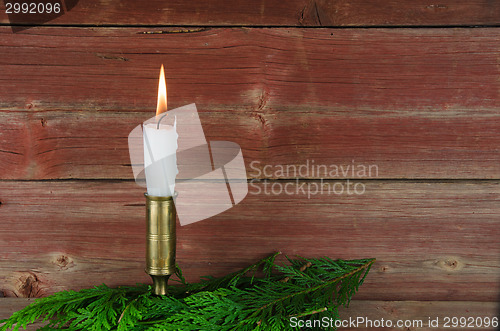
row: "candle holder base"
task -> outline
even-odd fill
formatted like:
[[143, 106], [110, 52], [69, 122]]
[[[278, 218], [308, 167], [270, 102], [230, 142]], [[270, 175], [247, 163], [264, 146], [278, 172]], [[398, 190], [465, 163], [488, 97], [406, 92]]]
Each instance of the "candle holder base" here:
[[173, 197], [164, 197], [152, 196], [145, 194], [146, 200], [146, 213], [147, 229], [146, 252], [146, 273], [152, 277], [153, 281], [153, 290], [156, 295], [163, 295], [167, 294], [167, 284], [171, 275], [175, 273], [176, 267], [175, 263], [176, 247], [176, 212]]
[[168, 281], [171, 275], [160, 276], [150, 275], [153, 281], [153, 292], [157, 295], [165, 295], [169, 292], [167, 291], [168, 285]]

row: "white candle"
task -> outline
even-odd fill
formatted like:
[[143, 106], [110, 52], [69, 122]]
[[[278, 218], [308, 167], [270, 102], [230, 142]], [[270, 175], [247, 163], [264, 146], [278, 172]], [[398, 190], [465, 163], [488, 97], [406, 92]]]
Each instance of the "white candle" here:
[[175, 188], [175, 178], [178, 172], [176, 161], [177, 140], [178, 135], [174, 126], [162, 124], [158, 128], [156, 124], [147, 124], [144, 128], [143, 134], [144, 140], [144, 160], [147, 189], [149, 195], [156, 196], [173, 196]]
[[143, 126], [144, 161], [147, 190], [149, 195], [166, 197], [174, 195], [175, 187], [175, 178], [178, 172], [176, 161], [177, 140], [178, 136], [175, 125], [164, 124], [167, 120], [162, 113], [167, 110], [166, 91], [166, 84], [164, 74], [164, 69], [162, 64], [160, 76], [158, 95], [157, 114], [155, 123], [150, 123]]

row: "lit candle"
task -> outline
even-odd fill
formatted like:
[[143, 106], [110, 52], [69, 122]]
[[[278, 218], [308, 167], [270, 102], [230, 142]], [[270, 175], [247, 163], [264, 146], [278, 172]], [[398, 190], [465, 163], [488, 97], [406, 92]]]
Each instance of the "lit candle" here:
[[162, 65], [159, 79], [158, 98], [156, 114], [156, 123], [145, 124], [143, 129], [144, 159], [145, 172], [148, 195], [166, 197], [174, 195], [175, 185], [175, 178], [178, 172], [176, 160], [177, 141], [178, 135], [176, 129], [175, 118], [174, 125], [166, 124], [167, 120], [165, 112], [167, 111], [167, 98], [166, 85], [163, 65]]

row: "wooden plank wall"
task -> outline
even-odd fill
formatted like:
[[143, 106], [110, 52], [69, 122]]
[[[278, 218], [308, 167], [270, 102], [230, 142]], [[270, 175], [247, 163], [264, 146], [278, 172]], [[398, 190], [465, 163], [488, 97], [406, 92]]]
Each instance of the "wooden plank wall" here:
[[[209, 220], [178, 228], [178, 262], [190, 280], [209, 274], [220, 276], [277, 250], [293, 255], [351, 258], [376, 257], [378, 261], [344, 316], [401, 319], [453, 316], [498, 316], [500, 292], [500, 77], [500, 2], [491, 1], [439, 1], [297, 0], [227, 1], [64, 1], [67, 13], [36, 27], [29, 26], [30, 19], [8, 17], [0, 3], [0, 298], [0, 319], [28, 302], [22, 298], [43, 296], [65, 289], [79, 289], [99, 284], [118, 285], [149, 281], [144, 272], [144, 191], [133, 182], [126, 139], [131, 129], [154, 114], [158, 68], [165, 63], [170, 108], [196, 102], [208, 140], [231, 140], [242, 146], [251, 192], [241, 204]], [[331, 171], [332, 167], [342, 168], [374, 165], [378, 171], [367, 176]], [[298, 174], [277, 172], [280, 166], [314, 165], [332, 166]], [[365, 189], [364, 194], [332, 193], [327, 189], [358, 184]], [[278, 190], [286, 185], [291, 194]]]

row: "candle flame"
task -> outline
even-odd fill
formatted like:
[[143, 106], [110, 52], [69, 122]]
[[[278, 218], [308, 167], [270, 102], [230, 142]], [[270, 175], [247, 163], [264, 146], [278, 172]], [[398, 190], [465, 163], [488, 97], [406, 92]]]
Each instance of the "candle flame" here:
[[158, 97], [156, 113], [156, 115], [158, 115], [162, 113], [167, 111], [167, 94], [165, 77], [163, 64], [162, 64], [159, 78]]

